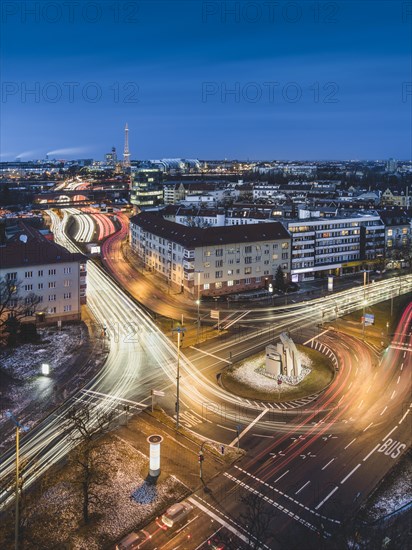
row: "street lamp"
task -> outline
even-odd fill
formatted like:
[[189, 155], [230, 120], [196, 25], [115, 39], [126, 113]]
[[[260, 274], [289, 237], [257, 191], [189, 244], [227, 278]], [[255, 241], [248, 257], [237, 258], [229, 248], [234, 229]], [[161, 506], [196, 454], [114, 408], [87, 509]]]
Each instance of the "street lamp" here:
[[176, 402], [175, 406], [176, 414], [176, 430], [180, 429], [179, 428], [180, 401], [180, 355], [181, 335], [183, 335], [186, 329], [183, 327], [178, 327], [172, 330], [173, 332], [177, 332], [178, 340], [178, 346], [177, 365], [176, 388]]
[[41, 372], [43, 376], [48, 376], [50, 373], [50, 368], [49, 364], [45, 363], [44, 362], [41, 366]]
[[16, 469], [15, 502], [15, 550], [18, 550], [19, 544], [19, 507], [20, 485], [20, 470], [19, 472], [20, 464], [19, 458], [20, 440], [20, 430], [24, 431], [28, 431], [28, 426], [23, 426], [15, 417], [11, 411], [6, 411], [6, 417], [12, 420], [16, 427]]

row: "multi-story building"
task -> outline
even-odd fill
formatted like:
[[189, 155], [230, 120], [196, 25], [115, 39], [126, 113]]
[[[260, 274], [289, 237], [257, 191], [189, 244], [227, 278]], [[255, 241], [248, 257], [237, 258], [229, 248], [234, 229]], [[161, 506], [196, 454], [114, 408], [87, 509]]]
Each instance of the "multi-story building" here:
[[130, 201], [133, 205], [139, 208], [152, 207], [162, 203], [163, 201], [162, 173], [160, 170], [148, 168], [139, 168], [133, 171], [132, 178]]
[[224, 231], [218, 227], [201, 228], [197, 227], [188, 227], [166, 220], [162, 216], [152, 213], [144, 212], [131, 218], [130, 223], [130, 241], [132, 249], [142, 261], [144, 266], [155, 271], [169, 281], [172, 286], [197, 297], [198, 292], [205, 296], [214, 296], [235, 293], [247, 290], [264, 288], [274, 277], [279, 266], [288, 278], [290, 267], [290, 254], [291, 240], [289, 234], [280, 222], [245, 225], [240, 232], [238, 226], [226, 227]]
[[378, 214], [351, 214], [347, 216], [341, 214], [333, 218], [311, 218], [299, 220], [284, 220], [284, 224], [292, 236], [291, 280], [295, 282], [309, 280], [317, 277], [332, 274], [339, 275], [360, 270], [363, 266], [378, 263], [384, 257], [385, 249], [385, 228]]
[[41, 300], [36, 309], [29, 318], [41, 313], [40, 318], [48, 322], [75, 320], [81, 319], [81, 305], [86, 303], [86, 281], [87, 271], [86, 266], [87, 258], [81, 254], [71, 253], [64, 248], [47, 239], [36, 230], [28, 225], [21, 224], [21, 230], [11, 238], [0, 243], [0, 278], [8, 283], [13, 283], [16, 289], [16, 300], [23, 301], [33, 294]]
[[405, 208], [409, 208], [412, 204], [411, 196], [410, 196], [408, 187], [407, 186], [406, 191], [387, 188], [382, 194], [381, 199], [381, 203], [384, 207], [386, 205], [393, 206]]
[[397, 209], [393, 210], [381, 211], [380, 214], [382, 220], [385, 226], [385, 237], [386, 257], [390, 258], [395, 250], [405, 250], [411, 247], [412, 243], [412, 221], [410, 216], [404, 211]]

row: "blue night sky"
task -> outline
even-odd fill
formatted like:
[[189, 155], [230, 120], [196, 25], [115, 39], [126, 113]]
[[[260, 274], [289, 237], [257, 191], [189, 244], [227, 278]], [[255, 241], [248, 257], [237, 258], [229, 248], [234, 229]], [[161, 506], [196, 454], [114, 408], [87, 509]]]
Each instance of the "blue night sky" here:
[[122, 152], [124, 123], [129, 122], [131, 159], [175, 157], [197, 158], [284, 159], [411, 159], [412, 68], [411, 64], [412, 2], [387, 1], [334, 2], [263, 0], [227, 2], [193, 0], [73, 2], [54, 2], [3, 2], [1, 9], [1, 73], [2, 81], [0, 158], [4, 160], [42, 158], [48, 153], [57, 158], [101, 158], [114, 145]]

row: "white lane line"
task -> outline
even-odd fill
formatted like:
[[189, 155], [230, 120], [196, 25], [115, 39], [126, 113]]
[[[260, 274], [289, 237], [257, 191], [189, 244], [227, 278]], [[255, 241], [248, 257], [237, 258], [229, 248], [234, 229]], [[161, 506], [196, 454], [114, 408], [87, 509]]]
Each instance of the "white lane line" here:
[[397, 380], [397, 384], [399, 384], [400, 379], [400, 375], [399, 375]]
[[365, 456], [367, 457], [364, 457], [363, 462], [364, 462], [378, 449], [380, 445], [378, 443], [373, 450], [368, 453], [369, 454]]
[[327, 333], [331, 329], [328, 329], [324, 331], [310, 339], [301, 345], [306, 345], [311, 342], [323, 335]]
[[217, 426], [224, 429], [232, 432], [236, 432], [236, 430], [222, 425], [216, 424], [216, 426]]
[[352, 380], [348, 387], [348, 389], [350, 389], [353, 383], [353, 382]]
[[366, 431], [373, 425], [373, 422], [371, 422], [363, 431], [365, 432]]
[[399, 426], [395, 426], [382, 440], [383, 441], [385, 441], [398, 427]]
[[399, 424], [401, 424], [406, 417], [409, 412], [409, 409], [408, 409], [403, 416], [400, 421]]
[[322, 469], [322, 471], [326, 469], [335, 459], [336, 458], [332, 458], [324, 467], [322, 467], [321, 471]]
[[336, 487], [315, 507], [315, 510], [318, 510], [338, 489], [338, 487]]
[[401, 372], [403, 369], [403, 362], [400, 368]]
[[391, 396], [391, 401], [393, 399], [396, 393], [396, 390], [394, 390]]
[[340, 399], [339, 398], [338, 405], [339, 405], [342, 400], [343, 399], [345, 394], [343, 394]]
[[193, 346], [190, 346], [190, 348], [195, 350], [201, 353], [212, 357], [219, 360], [220, 361], [230, 364], [232, 364], [232, 361], [227, 360], [220, 357], [211, 353], [205, 351], [197, 348]]
[[208, 508], [200, 503], [192, 497], [189, 497], [187, 500], [197, 507], [206, 514], [216, 521], [222, 525], [227, 529], [234, 534], [240, 539], [247, 544], [249, 543], [249, 538], [244, 535], [239, 531], [217, 515]]
[[305, 487], [311, 483], [311, 481], [307, 481], [299, 490], [295, 492], [295, 495], [299, 494]]
[[269, 409], [264, 409], [237, 437], [233, 439], [233, 441], [228, 446], [232, 446], [236, 443], [261, 419]]
[[340, 483], [342, 484], [345, 483], [346, 480], [350, 478], [349, 477], [361, 466], [361, 463], [359, 463]]
[[353, 439], [345, 448], [344, 446], [345, 451], [356, 439], [357, 438]]
[[363, 399], [362, 399], [358, 406], [358, 410], [362, 405], [363, 403]]
[[380, 414], [381, 417], [385, 412], [387, 410], [387, 406], [385, 406], [385, 407], [381, 413]]
[[288, 469], [286, 472], [285, 472], [274, 481], [275, 484], [277, 482], [286, 475], [289, 471]]
[[368, 394], [371, 388], [371, 385], [369, 385], [369, 387], [367, 389], [366, 394]]

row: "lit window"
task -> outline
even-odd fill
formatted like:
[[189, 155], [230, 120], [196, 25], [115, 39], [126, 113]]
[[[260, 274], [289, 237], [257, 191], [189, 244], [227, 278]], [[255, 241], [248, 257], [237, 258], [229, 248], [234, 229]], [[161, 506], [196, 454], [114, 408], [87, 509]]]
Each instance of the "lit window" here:
[[203, 286], [204, 291], [205, 290], [209, 290], [210, 286], [210, 285], [209, 283], [205, 283]]
[[234, 285], [234, 281], [232, 280], [228, 280], [227, 282], [227, 286], [232, 286]]

